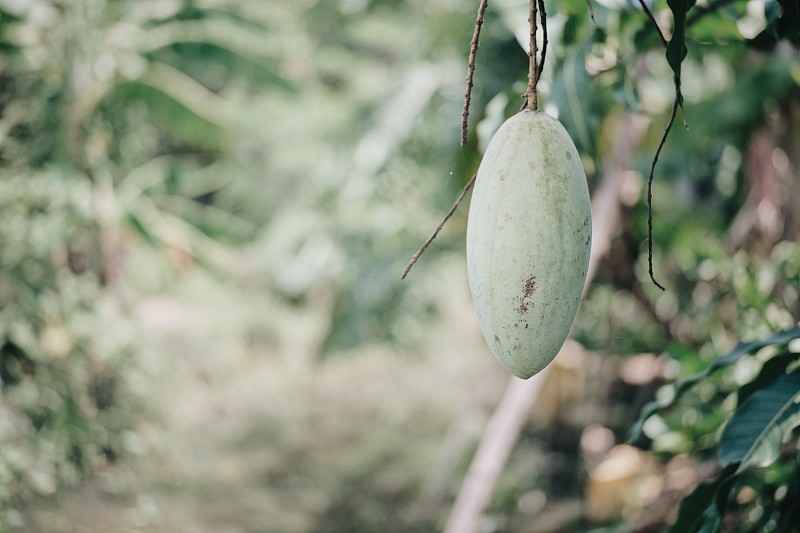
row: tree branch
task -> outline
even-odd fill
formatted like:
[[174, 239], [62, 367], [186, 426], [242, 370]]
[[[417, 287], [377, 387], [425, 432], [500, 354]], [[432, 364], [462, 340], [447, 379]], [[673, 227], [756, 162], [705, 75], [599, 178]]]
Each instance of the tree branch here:
[[676, 95], [669, 120], [662, 135], [660, 142], [652, 160], [648, 178], [647, 209], [648, 207], [648, 271], [652, 282], [663, 291], [667, 290], [654, 278], [653, 267], [653, 258], [652, 217], [652, 186], [656, 164], [676, 117], [679, 106], [679, 94], [680, 82], [675, 76], [676, 91]]
[[477, 13], [477, 17], [471, 42], [467, 68], [466, 87], [464, 98], [464, 104], [462, 113], [461, 136], [460, 144], [463, 148], [467, 144], [468, 130], [468, 119], [475, 66], [476, 56], [479, 45], [480, 32], [484, 21], [484, 17], [488, 4], [488, 0], [481, 0]]
[[647, 16], [650, 20], [653, 26], [656, 30], [661, 42], [662, 46], [666, 47], [668, 43], [664, 35], [653, 14], [647, 6], [644, 0], [639, 0], [639, 3]]
[[543, 38], [543, 43], [540, 56], [540, 61], [538, 67], [539, 77], [544, 69], [546, 55], [548, 42], [547, 28], [546, 19], [547, 15], [546, 14], [544, 0], [538, 0], [539, 12], [539, 18], [541, 23]]
[[530, 0], [529, 19], [530, 30], [529, 49], [529, 65], [528, 84], [525, 96], [525, 100], [524, 109], [532, 110], [534, 111], [538, 109], [538, 99], [537, 88], [539, 76], [539, 72], [537, 62], [537, 55], [538, 55], [536, 34], [537, 32], [537, 8], [538, 4], [537, 0]]
[[476, 172], [466, 184], [457, 198], [444, 218], [431, 235], [412, 257], [402, 273], [401, 279], [405, 279], [408, 274], [421, 255], [422, 255], [431, 243], [437, 236], [451, 216], [452, 216], [466, 195], [470, 188], [474, 185], [477, 176]]

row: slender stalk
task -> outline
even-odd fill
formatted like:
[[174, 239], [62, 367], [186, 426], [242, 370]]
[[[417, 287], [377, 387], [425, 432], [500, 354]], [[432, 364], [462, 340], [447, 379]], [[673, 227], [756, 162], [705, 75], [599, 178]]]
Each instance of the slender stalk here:
[[653, 14], [646, 4], [644, 0], [639, 0], [639, 3], [655, 29], [661, 42], [662, 46], [666, 47], [668, 43], [662, 31]]
[[464, 187], [459, 195], [444, 218], [431, 235], [412, 257], [402, 273], [401, 279], [405, 279], [408, 274], [421, 255], [422, 255], [431, 243], [437, 236], [447, 221], [449, 220], [463, 200], [469, 190], [474, 184], [478, 173], [475, 173]]
[[[476, 64], [476, 57], [479, 46], [480, 33], [484, 22], [486, 10], [488, 6], [488, 0], [481, 0], [478, 7], [473, 35], [471, 40], [467, 66], [466, 85], [462, 115], [460, 146], [464, 147], [467, 143], [469, 109], [471, 101], [471, 95], [474, 83], [474, 75]], [[412, 257], [402, 273], [401, 279], [405, 279], [414, 265], [436, 237], [453, 214], [475, 182], [477, 173], [469, 180], [441, 222], [430, 236]]]
[[[679, 99], [676, 93], [670, 117], [652, 161], [648, 178], [648, 192], [647, 196], [648, 218], [648, 272], [653, 283], [664, 292], [665, 288], [655, 279], [653, 271], [653, 260], [652, 201], [652, 185], [654, 177], [654, 170], [660, 154], [663, 148], [672, 126], [674, 124], [679, 106]], [[676, 78], [676, 87], [680, 88], [680, 81]]]
[[478, 8], [476, 21], [470, 47], [467, 69], [466, 84], [466, 88], [464, 98], [464, 104], [462, 113], [461, 136], [460, 144], [463, 148], [467, 144], [469, 107], [471, 102], [471, 96], [475, 67], [476, 56], [479, 45], [480, 34], [484, 20], [485, 12], [488, 5], [488, 0], [481, 0]]
[[525, 95], [525, 103], [524, 108], [530, 110], [538, 110], [538, 99], [537, 88], [539, 76], [539, 71], [537, 63], [537, 57], [538, 53], [537, 46], [537, 10], [538, 4], [537, 0], [530, 0], [529, 21], [530, 29], [529, 60], [529, 65], [528, 86]]
[[[659, 157], [676, 117], [680, 105], [681, 95], [680, 88], [681, 84], [679, 76], [673, 76], [673, 80], [675, 91], [675, 97], [670, 117], [663, 133], [658, 147], [652, 159], [648, 179], [647, 205], [648, 213], [648, 235], [647, 239], [648, 247], [648, 271], [650, 278], [654, 285], [663, 291], [667, 289], [655, 279], [653, 269], [653, 232], [652, 187], [655, 168]], [[662, 45], [665, 49], [669, 44], [664, 35], [653, 14], [647, 6], [644, 0], [639, 0], [640, 5], [654, 27]]]
[[538, 68], [539, 76], [540, 76], [544, 69], [546, 55], [548, 42], [547, 26], [546, 21], [547, 15], [545, 9], [545, 5], [544, 0], [538, 0], [539, 14], [539, 18], [542, 30], [543, 41]]

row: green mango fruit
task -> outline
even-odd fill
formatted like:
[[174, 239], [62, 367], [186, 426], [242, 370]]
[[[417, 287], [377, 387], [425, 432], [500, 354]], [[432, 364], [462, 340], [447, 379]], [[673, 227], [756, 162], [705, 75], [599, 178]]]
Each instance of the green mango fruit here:
[[467, 235], [467, 262], [470, 287], [483, 334], [494, 355], [511, 373], [523, 379], [533, 376], [551, 362], [565, 341], [575, 317], [587, 274], [591, 244], [591, 207], [586, 177], [577, 149], [561, 123], [543, 112], [524, 110], [507, 120], [492, 137], [479, 168], [470, 208]]

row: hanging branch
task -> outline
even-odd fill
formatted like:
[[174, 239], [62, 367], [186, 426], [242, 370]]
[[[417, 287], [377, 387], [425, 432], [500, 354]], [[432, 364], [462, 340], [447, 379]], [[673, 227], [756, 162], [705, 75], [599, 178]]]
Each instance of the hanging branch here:
[[530, 0], [529, 20], [530, 29], [529, 54], [529, 65], [528, 84], [526, 92], [524, 96], [525, 98], [524, 109], [535, 111], [538, 109], [538, 99], [537, 88], [539, 76], [539, 71], [537, 63], [537, 40], [536, 36], [537, 30], [537, 0]]
[[[681, 101], [680, 79], [678, 75], [674, 75], [673, 79], [675, 90], [675, 96], [670, 117], [662, 135], [660, 142], [651, 162], [648, 178], [647, 208], [648, 212], [648, 235], [647, 239], [648, 247], [648, 271], [650, 278], [654, 285], [663, 291], [667, 290], [655, 279], [653, 269], [653, 231], [652, 186], [654, 178], [654, 172], [659, 157], [676, 117]], [[669, 43], [666, 39], [653, 14], [647, 6], [644, 0], [639, 0], [640, 5], [655, 29], [663, 47], [667, 47]]]
[[[463, 148], [467, 144], [469, 107], [471, 102], [476, 55], [479, 47], [480, 33], [484, 22], [485, 12], [488, 6], [488, 0], [481, 0], [478, 7], [475, 26], [471, 42], [467, 68], [466, 85], [462, 115], [461, 134], [460, 144]], [[431, 235], [412, 257], [402, 273], [401, 279], [405, 279], [412, 268], [419, 258], [425, 251], [443, 228], [445, 224], [449, 220], [474, 184], [477, 176], [477, 172], [468, 181], [444, 218]]]
[[[671, 114], [668, 122], [662, 135], [660, 142], [652, 160], [648, 180], [648, 192], [647, 196], [648, 216], [648, 272], [653, 283], [662, 291], [667, 290], [654, 278], [653, 267], [652, 210], [652, 185], [654, 177], [654, 170], [660, 154], [675, 120], [679, 106], [679, 101], [678, 92], [673, 103]], [[676, 86], [680, 88], [680, 80], [675, 77]]]
[[419, 249], [411, 258], [408, 264], [405, 268], [401, 277], [401, 279], [405, 279], [408, 274], [421, 255], [428, 247], [435, 238], [463, 200], [470, 188], [474, 185], [478, 173], [475, 173], [464, 187], [459, 195], [444, 218], [431, 235]]
[[476, 56], [479, 45], [480, 32], [484, 21], [484, 17], [488, 4], [488, 0], [481, 0], [477, 13], [477, 17], [471, 42], [467, 68], [466, 87], [464, 98], [464, 104], [462, 113], [461, 136], [460, 146], [463, 147], [467, 145], [469, 108], [471, 101], [471, 94], [472, 90]]
[[[548, 42], [545, 5], [543, 0], [530, 0], [529, 18], [530, 30], [529, 55], [529, 63], [528, 86], [524, 96], [525, 100], [522, 109], [534, 110], [538, 110], [538, 93], [537, 88], [540, 77], [544, 67]], [[540, 23], [543, 35], [543, 39], [541, 52], [538, 51], [537, 32], [537, 17]]]
[[644, 0], [639, 0], [639, 3], [647, 16], [656, 30], [658, 36], [661, 42], [662, 46], [666, 47], [668, 43], [664, 35], [653, 14], [650, 10], [646, 4]]
[[538, 0], [539, 12], [539, 18], [542, 30], [543, 41], [538, 68], [539, 76], [540, 76], [544, 69], [548, 40], [545, 5], [543, 0]]

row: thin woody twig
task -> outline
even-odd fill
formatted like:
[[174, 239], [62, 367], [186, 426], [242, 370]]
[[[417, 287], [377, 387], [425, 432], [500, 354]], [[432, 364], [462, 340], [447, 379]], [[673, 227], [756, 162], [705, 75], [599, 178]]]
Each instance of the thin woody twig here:
[[474, 173], [461, 192], [442, 221], [427, 240], [411, 258], [408, 264], [405, 268], [401, 277], [404, 280], [414, 265], [442, 229], [445, 224], [454, 213], [468, 192], [472, 187], [476, 181], [477, 173]]
[[547, 33], [546, 14], [544, 0], [538, 0], [539, 12], [539, 18], [541, 23], [543, 38], [543, 43], [540, 55], [540, 61], [538, 67], [539, 77], [544, 69], [548, 40]]
[[[681, 84], [679, 76], [675, 75], [673, 79], [675, 90], [675, 97], [669, 121], [663, 133], [658, 147], [653, 157], [648, 178], [647, 208], [648, 212], [648, 235], [647, 239], [648, 247], [648, 271], [650, 278], [654, 285], [663, 291], [667, 290], [654, 278], [653, 265], [653, 240], [652, 187], [655, 168], [659, 157], [676, 117], [681, 101], [681, 94], [680, 90]], [[664, 35], [653, 14], [647, 6], [644, 0], [639, 0], [639, 3], [655, 29], [658, 36], [663, 47], [667, 47], [669, 44]]]
[[[706, 16], [715, 12], [720, 8], [733, 2], [733, 0], [712, 0], [705, 6], [701, 6], [697, 5], [692, 8], [692, 15], [686, 19], [686, 28], [690, 27]], [[657, 29], [657, 33], [662, 44], [665, 48], [669, 42], [665, 38], [652, 13], [642, 0], [638, 0], [645, 13], [653, 24]]]
[[529, 55], [529, 65], [528, 86], [525, 95], [525, 104], [523, 108], [534, 111], [538, 109], [538, 97], [536, 88], [538, 83], [539, 73], [537, 62], [537, 41], [536, 37], [537, 29], [537, 0], [530, 0], [529, 20], [530, 28]]
[[484, 21], [484, 17], [488, 4], [488, 0], [481, 0], [478, 8], [475, 26], [471, 42], [467, 68], [466, 87], [464, 98], [464, 104], [462, 113], [461, 136], [460, 144], [463, 148], [467, 144], [469, 107], [471, 102], [471, 96], [475, 67], [476, 56], [479, 45], [480, 32]]
[[[652, 205], [652, 186], [655, 167], [662, 148], [673, 123], [679, 102], [679, 80], [675, 76], [676, 90], [676, 94], [671, 117], [663, 134], [658, 148], [651, 162], [651, 166], [648, 178], [647, 208], [648, 210], [648, 235], [647, 239], [648, 247], [648, 271], [651, 279], [654, 284], [663, 291], [666, 289], [655, 279], [653, 271], [653, 258]], [[640, 5], [655, 29], [658, 36], [663, 47], [667, 47], [668, 43], [655, 17], [646, 4], [644, 0], [639, 0]]]
[[656, 30], [659, 38], [661, 42], [662, 46], [666, 47], [668, 43], [660, 27], [653, 14], [646, 4], [644, 0], [639, 0], [639, 3], [647, 16]]
[[[654, 172], [657, 161], [673, 124], [675, 120], [680, 103], [678, 93], [676, 93], [676, 97], [674, 101], [670, 117], [652, 161], [648, 178], [648, 192], [647, 196], [648, 216], [648, 272], [653, 283], [662, 291], [667, 290], [654, 278], [653, 267], [652, 208], [652, 185], [654, 177]], [[679, 91], [680, 83], [676, 76], [676, 91]]]
[[[481, 0], [478, 7], [475, 26], [471, 42], [467, 68], [466, 85], [462, 115], [461, 134], [460, 144], [463, 148], [467, 144], [469, 107], [471, 102], [476, 56], [479, 45], [480, 32], [484, 22], [485, 12], [488, 6], [488, 0]], [[477, 176], [477, 172], [469, 180], [457, 198], [444, 218], [431, 235], [412, 257], [402, 273], [401, 279], [405, 279], [408, 274], [421, 255], [438, 235], [441, 230], [463, 200], [466, 194], [474, 184]]]

